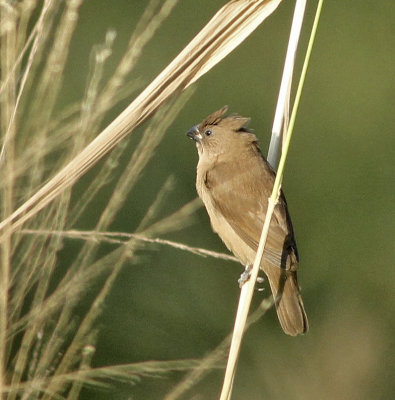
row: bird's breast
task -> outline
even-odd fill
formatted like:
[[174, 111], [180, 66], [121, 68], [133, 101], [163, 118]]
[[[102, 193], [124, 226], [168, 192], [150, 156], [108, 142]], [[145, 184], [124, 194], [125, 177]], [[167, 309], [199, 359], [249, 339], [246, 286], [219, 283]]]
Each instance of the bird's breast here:
[[255, 253], [245, 242], [241, 240], [239, 236], [225, 218], [215, 203], [211, 195], [210, 188], [207, 181], [207, 175], [208, 169], [198, 168], [197, 173], [196, 185], [197, 191], [204, 204], [210, 219], [212, 228], [220, 237], [226, 246], [240, 261], [244, 265], [252, 264], [255, 257]]

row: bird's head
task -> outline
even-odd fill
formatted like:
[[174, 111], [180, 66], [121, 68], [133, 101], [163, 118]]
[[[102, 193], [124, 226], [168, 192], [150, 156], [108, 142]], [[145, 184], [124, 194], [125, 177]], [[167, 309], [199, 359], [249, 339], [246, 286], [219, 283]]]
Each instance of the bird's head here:
[[249, 146], [252, 142], [256, 142], [256, 138], [246, 127], [250, 119], [236, 115], [232, 115], [227, 117], [222, 117], [227, 111], [229, 107], [225, 106], [224, 107], [205, 118], [201, 123], [194, 126], [187, 132], [187, 136], [195, 141], [198, 150], [199, 156], [211, 157], [215, 157], [226, 152], [242, 150], [244, 146]]

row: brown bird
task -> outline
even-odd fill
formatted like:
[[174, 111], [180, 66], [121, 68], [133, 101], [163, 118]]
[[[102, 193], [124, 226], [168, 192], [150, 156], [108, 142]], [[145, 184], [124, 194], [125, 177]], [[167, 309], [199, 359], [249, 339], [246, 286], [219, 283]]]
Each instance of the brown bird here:
[[[197, 191], [207, 210], [213, 230], [217, 233], [230, 251], [248, 268], [254, 263], [268, 204], [275, 178], [275, 173], [263, 156], [259, 147], [257, 137], [245, 127], [250, 119], [235, 115], [223, 117], [228, 108], [226, 106], [212, 114], [188, 131], [187, 135], [195, 141], [199, 155], [196, 184]], [[285, 333], [291, 335], [302, 334], [308, 332], [308, 323], [297, 281], [298, 254], [291, 221], [283, 193], [282, 192], [274, 211], [264, 253], [260, 267], [267, 276], [276, 304], [279, 321]]]

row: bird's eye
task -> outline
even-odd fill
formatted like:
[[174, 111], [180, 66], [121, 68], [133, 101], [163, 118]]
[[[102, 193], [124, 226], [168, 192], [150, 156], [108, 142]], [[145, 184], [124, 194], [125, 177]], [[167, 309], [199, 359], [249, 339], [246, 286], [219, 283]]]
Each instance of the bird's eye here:
[[212, 131], [210, 130], [206, 130], [205, 133], [206, 136], [210, 136], [212, 133]]

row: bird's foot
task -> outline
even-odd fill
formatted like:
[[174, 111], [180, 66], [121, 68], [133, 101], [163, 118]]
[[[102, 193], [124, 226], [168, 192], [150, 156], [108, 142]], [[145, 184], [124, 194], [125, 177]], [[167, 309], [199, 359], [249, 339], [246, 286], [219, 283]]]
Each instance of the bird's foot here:
[[238, 280], [238, 283], [240, 288], [249, 280], [250, 276], [250, 274], [252, 267], [251, 265], [247, 265], [245, 268], [245, 269]]
[[[238, 280], [238, 283], [240, 288], [249, 280], [252, 267], [251, 265], [247, 265], [245, 268], [245, 269]], [[264, 277], [262, 277], [258, 276], [256, 281], [259, 285], [260, 284], [264, 282]], [[262, 287], [258, 287], [257, 289], [258, 291], [262, 291], [265, 289]]]

